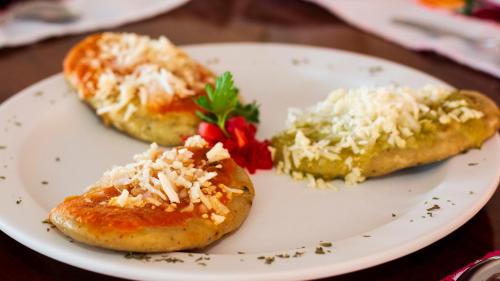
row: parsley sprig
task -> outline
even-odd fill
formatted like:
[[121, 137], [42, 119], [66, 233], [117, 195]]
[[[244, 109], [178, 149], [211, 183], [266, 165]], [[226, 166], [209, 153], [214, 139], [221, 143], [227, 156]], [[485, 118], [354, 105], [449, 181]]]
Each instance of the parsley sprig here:
[[194, 101], [206, 112], [196, 111], [196, 114], [204, 121], [215, 124], [227, 135], [225, 124], [228, 119], [233, 116], [243, 116], [248, 122], [259, 123], [259, 111], [258, 104], [255, 102], [243, 105], [238, 99], [238, 90], [234, 85], [232, 74], [226, 71], [216, 79], [215, 88], [208, 83], [205, 88], [208, 96], [201, 96]]

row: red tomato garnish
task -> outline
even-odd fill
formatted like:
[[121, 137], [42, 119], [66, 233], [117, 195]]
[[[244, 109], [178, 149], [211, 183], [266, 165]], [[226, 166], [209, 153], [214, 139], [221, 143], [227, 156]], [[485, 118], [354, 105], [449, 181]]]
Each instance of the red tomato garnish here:
[[223, 132], [222, 131], [217, 125], [210, 123], [205, 122], [201, 122], [199, 125], [198, 131], [199, 135], [212, 145], [220, 141], [224, 141], [225, 137]]
[[271, 169], [273, 165], [271, 154], [269, 147], [269, 140], [259, 141], [255, 138], [257, 129], [255, 125], [247, 122], [245, 118], [241, 116], [236, 116], [227, 120], [225, 125], [228, 136], [224, 135], [222, 131], [217, 125], [205, 122], [200, 123], [198, 131], [203, 138], [212, 145], [220, 141], [226, 149], [230, 152], [231, 156], [238, 165], [247, 169], [252, 175], [258, 169]]
[[262, 142], [256, 142], [253, 146], [253, 154], [255, 155], [255, 159], [256, 167], [259, 169], [271, 169], [273, 165], [271, 153], [269, 149], [269, 141], [265, 140]]
[[234, 129], [234, 133], [233, 135], [239, 148], [241, 148], [245, 147], [248, 143], [247, 135], [245, 133], [242, 129], [236, 128]]
[[243, 116], [236, 116], [227, 120], [225, 126], [226, 124], [226, 130], [230, 133], [236, 128], [241, 128], [239, 129], [245, 128], [248, 124]]

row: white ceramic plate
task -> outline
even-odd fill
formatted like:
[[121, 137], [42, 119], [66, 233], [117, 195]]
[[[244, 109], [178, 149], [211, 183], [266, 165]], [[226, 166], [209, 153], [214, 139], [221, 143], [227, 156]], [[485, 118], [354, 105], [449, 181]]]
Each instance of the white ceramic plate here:
[[[55, 75], [22, 91], [0, 107], [0, 177], [0, 228], [10, 236], [36, 251], [71, 265], [106, 274], [135, 279], [168, 280], [285, 280], [319, 278], [354, 271], [385, 262], [413, 252], [449, 234], [476, 214], [493, 194], [500, 178], [500, 139], [497, 135], [481, 148], [442, 162], [393, 174], [382, 178], [373, 179], [349, 189], [338, 181], [339, 191], [310, 189], [302, 182], [296, 182], [270, 171], [260, 172], [252, 177], [256, 187], [256, 197], [249, 217], [239, 230], [199, 253], [173, 253], [168, 255], [184, 262], [158, 261], [162, 255], [154, 255], [148, 260], [125, 259], [123, 253], [109, 251], [70, 242], [56, 230], [47, 231], [48, 226], [42, 223], [50, 209], [67, 196], [80, 193], [112, 165], [127, 163], [133, 154], [146, 149], [147, 145], [103, 126], [91, 111], [67, 87], [61, 75]], [[322, 99], [333, 88], [396, 83], [415, 86], [441, 82], [420, 72], [383, 60], [335, 50], [274, 44], [219, 44], [187, 47], [187, 52], [219, 73], [228, 70], [233, 72], [238, 86], [247, 100], [257, 99], [262, 106], [260, 137], [268, 137], [283, 128], [287, 108], [291, 106], [305, 107]], [[332, 242], [332, 247], [322, 247], [324, 254], [316, 253], [320, 241]], [[441, 206], [429, 216], [427, 209], [435, 205]]]

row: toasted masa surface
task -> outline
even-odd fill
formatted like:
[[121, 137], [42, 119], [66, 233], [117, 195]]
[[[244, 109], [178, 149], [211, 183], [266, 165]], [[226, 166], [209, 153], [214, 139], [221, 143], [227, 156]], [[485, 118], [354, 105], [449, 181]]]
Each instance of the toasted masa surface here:
[[202, 218], [199, 212], [182, 212], [178, 210], [172, 212], [168, 212], [160, 208], [151, 208], [151, 204], [141, 208], [123, 208], [99, 204], [120, 193], [113, 187], [93, 189], [84, 195], [69, 197], [51, 211], [48, 219], [62, 232], [73, 239], [84, 243], [114, 250], [144, 252], [164, 252], [202, 248], [219, 239], [226, 234], [235, 230], [244, 222], [250, 210], [254, 196], [254, 189], [252, 183], [245, 171], [229, 159], [234, 167], [231, 172], [227, 183], [231, 188], [243, 190], [243, 194], [234, 194], [226, 205], [230, 211], [223, 222], [217, 225], [210, 220]]
[[[127, 134], [137, 139], [147, 142], [154, 142], [164, 146], [172, 146], [179, 145], [185, 137], [196, 134], [200, 119], [194, 113], [196, 109], [189, 111], [172, 111], [161, 113], [152, 112], [143, 107], [138, 107], [138, 110], [126, 121], [124, 117], [125, 111], [112, 112], [102, 116], [104, 123], [112, 126], [118, 130]], [[100, 108], [100, 101], [92, 98], [88, 103], [96, 110]]]

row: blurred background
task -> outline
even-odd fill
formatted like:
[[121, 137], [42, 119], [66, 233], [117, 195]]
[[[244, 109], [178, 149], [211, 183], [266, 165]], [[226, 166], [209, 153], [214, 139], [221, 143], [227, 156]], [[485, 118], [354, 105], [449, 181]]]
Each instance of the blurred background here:
[[[16, 60], [15, 67], [24, 72], [33, 72], [31, 60], [23, 66], [24, 59], [17, 61], [17, 56], [27, 57], [26, 49], [32, 51], [34, 56], [41, 60], [33, 74], [38, 80], [59, 71], [59, 64], [68, 48], [89, 33], [105, 30], [115, 30], [140, 33], [154, 36], [165, 35], [178, 45], [210, 42], [247, 41], [270, 42], [285, 42], [339, 48], [386, 58], [424, 70], [433, 74], [457, 87], [466, 88], [471, 75], [481, 75], [471, 69], [488, 75], [481, 77], [500, 78], [500, 0], [378, 0], [374, 1], [352, 0], [232, 0], [151, 0], [147, 1], [123, 0], [8, 1], [2, 0], [0, 4], [0, 76], [10, 81], [0, 92], [2, 97], [12, 94], [33, 82], [20, 84], [13, 82], [19, 79], [4, 66], [11, 63], [10, 59]], [[498, 88], [497, 83], [480, 83], [478, 90], [494, 93]], [[419, 59], [423, 56], [438, 60], [429, 65]], [[451, 72], [461, 78], [454, 81], [447, 79]], [[435, 62], [442, 64], [443, 69], [435, 67]], [[466, 67], [458, 68], [451, 61]]]
[[[426, 72], [458, 88], [474, 89], [484, 93], [500, 104], [500, 0], [190, 0], [106, 0], [16, 1], [0, 0], [0, 103], [26, 87], [61, 70], [61, 61], [70, 47], [89, 34], [106, 30], [133, 32], [154, 36], [165, 35], [177, 45], [220, 42], [274, 42], [300, 44], [340, 49], [388, 59]], [[482, 211], [457, 231], [428, 247], [395, 261], [365, 270], [333, 278], [332, 280], [439, 280], [471, 262], [500, 247], [500, 195], [498, 191]], [[0, 232], [0, 275], [0, 280], [11, 280], [14, 273], [17, 280], [112, 280], [115, 279], [75, 268], [43, 256], [21, 245]]]

